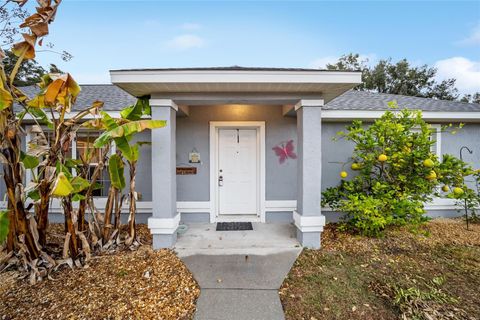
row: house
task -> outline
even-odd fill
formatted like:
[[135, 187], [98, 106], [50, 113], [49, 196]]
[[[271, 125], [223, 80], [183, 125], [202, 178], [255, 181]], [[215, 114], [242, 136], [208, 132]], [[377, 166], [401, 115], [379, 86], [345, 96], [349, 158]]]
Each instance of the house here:
[[[332, 141], [332, 137], [354, 119], [372, 121], [381, 116], [389, 101], [396, 100], [401, 107], [424, 110], [424, 119], [438, 129], [442, 123], [466, 123], [465, 127], [454, 136], [436, 131], [434, 152], [439, 155], [446, 153], [457, 155], [464, 144], [475, 152], [464, 159], [480, 167], [480, 105], [476, 104], [355, 91], [350, 90], [361, 82], [361, 73], [305, 69], [257, 68], [228, 67], [224, 68], [190, 68], [114, 70], [110, 72], [112, 85], [83, 85], [75, 108], [81, 109], [97, 99], [105, 102], [104, 110], [117, 116], [120, 109], [134, 102], [134, 97], [149, 95], [153, 119], [167, 120], [167, 127], [141, 133], [136, 139], [152, 143], [142, 148], [137, 178], [139, 220], [147, 221], [153, 235], [155, 248], [172, 247], [175, 243], [179, 223], [234, 221], [252, 221], [266, 223], [294, 223], [297, 230], [297, 238], [304, 247], [320, 248], [320, 235], [327, 220], [334, 219], [339, 215], [320, 206], [321, 190], [339, 184], [342, 165], [351, 154], [353, 145], [345, 141]], [[437, 199], [425, 206], [431, 216], [449, 216], [457, 214], [452, 200]], [[72, 148], [72, 157], [86, 151], [96, 138], [96, 133], [80, 131]], [[100, 209], [109, 183], [107, 174], [100, 181], [105, 187], [97, 193]], [[52, 205], [52, 215], [61, 211], [59, 205]]]

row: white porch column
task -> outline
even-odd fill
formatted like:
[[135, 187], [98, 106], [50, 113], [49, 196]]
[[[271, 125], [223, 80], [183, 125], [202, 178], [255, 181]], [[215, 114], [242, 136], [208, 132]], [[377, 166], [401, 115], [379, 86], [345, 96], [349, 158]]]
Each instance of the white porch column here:
[[297, 228], [297, 238], [304, 247], [315, 248], [320, 248], [320, 235], [325, 224], [325, 218], [321, 212], [321, 171], [322, 167], [321, 158], [321, 108], [324, 104], [324, 100], [300, 100], [295, 108], [297, 115], [298, 158], [297, 173], [297, 209], [294, 213], [294, 222]]
[[176, 202], [176, 115], [178, 108], [176, 104], [170, 99], [151, 99], [150, 103], [152, 111], [152, 119], [168, 121], [166, 127], [152, 130], [151, 142], [152, 148], [152, 217], [148, 219], [148, 226], [153, 236], [153, 249], [169, 248], [173, 247], [176, 241], [180, 215], [177, 211]]

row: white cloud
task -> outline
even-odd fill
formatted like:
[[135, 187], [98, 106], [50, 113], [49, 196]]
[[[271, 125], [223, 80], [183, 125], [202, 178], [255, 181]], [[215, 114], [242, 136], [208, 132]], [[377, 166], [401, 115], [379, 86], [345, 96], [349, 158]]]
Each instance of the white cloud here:
[[[325, 69], [327, 64], [333, 64], [337, 62], [340, 57], [341, 56], [324, 56], [326, 57], [321, 57], [314, 60], [310, 63], [309, 67], [312, 68], [321, 69]], [[377, 60], [377, 56], [374, 54], [360, 54], [359, 59], [360, 61], [364, 60], [368, 60], [366, 65], [370, 65], [373, 63]]]
[[205, 43], [204, 39], [196, 35], [190, 34], [185, 34], [176, 37], [167, 42], [167, 47], [174, 49], [181, 50], [185, 50], [193, 48], [198, 48], [203, 47]]
[[457, 42], [457, 44], [464, 45], [480, 45], [480, 23], [479, 23], [472, 29], [470, 35], [467, 37]]
[[201, 28], [201, 25], [196, 23], [184, 23], [181, 27], [182, 29], [191, 31], [192, 30], [197, 30]]
[[462, 94], [467, 93], [472, 93], [480, 91], [480, 61], [473, 61], [463, 57], [452, 57], [447, 59], [436, 61], [435, 66], [437, 69], [437, 80], [442, 80], [450, 78], [456, 78], [456, 86]]

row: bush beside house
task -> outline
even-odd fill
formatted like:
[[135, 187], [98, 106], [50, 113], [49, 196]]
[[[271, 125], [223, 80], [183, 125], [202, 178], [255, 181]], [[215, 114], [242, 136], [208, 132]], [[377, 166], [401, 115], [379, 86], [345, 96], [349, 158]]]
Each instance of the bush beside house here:
[[[405, 109], [396, 112], [397, 104], [390, 103], [391, 110], [387, 111], [369, 127], [360, 121], [354, 121], [345, 132], [338, 132], [336, 139], [345, 139], [355, 144], [351, 159], [342, 165], [349, 165], [353, 171], [359, 173], [350, 179], [344, 169], [339, 173], [342, 178], [341, 184], [323, 191], [322, 205], [329, 205], [332, 209], [346, 213], [344, 225], [371, 236], [377, 236], [387, 227], [393, 225], [418, 224], [426, 220], [424, 203], [437, 196], [461, 199], [468, 197], [474, 199], [479, 195], [466, 184], [465, 178], [470, 176], [478, 179], [479, 173], [463, 161], [451, 155], [445, 155], [441, 161], [431, 150], [435, 142], [432, 138], [433, 128], [422, 119], [422, 112]], [[441, 130], [455, 133], [458, 128], [448, 125]]]

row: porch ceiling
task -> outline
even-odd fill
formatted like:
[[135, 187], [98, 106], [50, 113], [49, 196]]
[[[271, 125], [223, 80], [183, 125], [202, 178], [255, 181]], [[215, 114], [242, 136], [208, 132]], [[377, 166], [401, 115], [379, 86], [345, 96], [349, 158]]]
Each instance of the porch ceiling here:
[[273, 98], [277, 96], [289, 96], [292, 100], [308, 96], [320, 96], [324, 99], [325, 103], [361, 83], [361, 72], [345, 72], [302, 69], [227, 69], [154, 69], [114, 70], [110, 71], [111, 82], [134, 96], [153, 95], [160, 96], [189, 94], [206, 95], [233, 95], [238, 96], [246, 93], [255, 96], [267, 94]]

